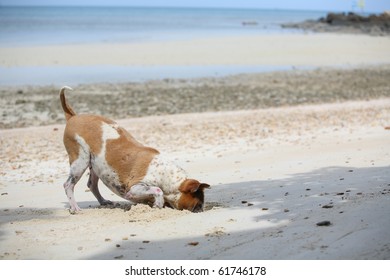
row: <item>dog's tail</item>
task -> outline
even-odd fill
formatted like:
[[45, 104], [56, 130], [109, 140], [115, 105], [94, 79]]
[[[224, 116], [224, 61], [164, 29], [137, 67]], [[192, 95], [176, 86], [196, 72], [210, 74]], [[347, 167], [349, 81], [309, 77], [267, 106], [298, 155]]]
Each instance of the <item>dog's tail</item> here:
[[60, 98], [62, 107], [65, 114], [65, 117], [67, 121], [72, 117], [76, 115], [76, 114], [74, 111], [66, 101], [65, 95], [65, 91], [66, 89], [70, 90], [74, 90], [73, 89], [67, 86], [65, 86], [61, 88], [60, 93]]

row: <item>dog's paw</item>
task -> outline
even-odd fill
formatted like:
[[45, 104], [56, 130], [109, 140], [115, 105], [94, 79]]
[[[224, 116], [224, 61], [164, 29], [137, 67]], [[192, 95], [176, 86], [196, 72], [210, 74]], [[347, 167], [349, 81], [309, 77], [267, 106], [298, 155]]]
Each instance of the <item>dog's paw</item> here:
[[161, 189], [157, 187], [151, 187], [150, 190], [154, 197], [154, 202], [153, 207], [156, 208], [163, 208], [164, 204], [164, 200], [163, 193]]
[[76, 209], [74, 209], [70, 208], [69, 211], [70, 214], [73, 215], [74, 215], [81, 212], [81, 209], [80, 208]]
[[155, 201], [153, 205], [154, 208], [158, 208], [160, 209], [164, 207], [164, 199], [162, 195], [161, 196], [157, 196], [155, 197]]
[[112, 205], [115, 203], [111, 202], [113, 201], [107, 200], [103, 199], [105, 200], [100, 201], [100, 205], [104, 206], [108, 205]]
[[153, 205], [153, 209], [154, 208], [162, 209], [163, 207], [163, 205], [162, 207], [160, 203], [154, 203]]

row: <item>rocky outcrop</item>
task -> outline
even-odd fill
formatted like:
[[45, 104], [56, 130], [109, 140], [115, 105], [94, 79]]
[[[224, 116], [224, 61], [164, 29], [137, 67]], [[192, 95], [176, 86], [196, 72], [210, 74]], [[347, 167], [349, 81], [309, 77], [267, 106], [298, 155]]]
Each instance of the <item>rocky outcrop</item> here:
[[281, 25], [284, 28], [297, 28], [310, 31], [319, 32], [331, 32], [354, 33], [358, 33], [369, 34], [375, 36], [390, 36], [390, 12], [386, 12], [378, 15], [373, 14], [368, 16], [364, 16], [354, 13], [328, 13], [326, 17], [323, 17], [317, 20], [309, 20], [298, 23], [289, 23]]

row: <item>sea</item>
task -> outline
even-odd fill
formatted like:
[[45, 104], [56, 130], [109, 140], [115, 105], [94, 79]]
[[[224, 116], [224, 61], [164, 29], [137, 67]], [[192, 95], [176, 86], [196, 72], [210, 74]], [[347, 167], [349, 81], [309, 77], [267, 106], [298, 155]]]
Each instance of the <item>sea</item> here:
[[[326, 15], [326, 11], [271, 10], [251, 9], [191, 8], [133, 7], [11, 7], [0, 6], [0, 47], [15, 47], [96, 43], [114, 43], [151, 42], [182, 40], [204, 37], [212, 37], [266, 34], [295, 33], [303, 31], [292, 29], [285, 29], [281, 27], [282, 23], [298, 22], [310, 19], [317, 19]], [[0, 62], [0, 85], [13, 84], [59, 84], [68, 81], [72, 84], [102, 82], [106, 79], [110, 81], [119, 82], [142, 81], [153, 79], [174, 78], [190, 78], [206, 76], [220, 76], [236, 74], [243, 72], [258, 72], [284, 69], [289, 66], [277, 66], [281, 69], [272, 69], [268, 67], [256, 66], [225, 67], [221, 65], [202, 67], [174, 67], [164, 66], [151, 68], [139, 66], [119, 67], [114, 65], [110, 66], [80, 67], [6, 67]], [[88, 76], [82, 75], [89, 72]]]

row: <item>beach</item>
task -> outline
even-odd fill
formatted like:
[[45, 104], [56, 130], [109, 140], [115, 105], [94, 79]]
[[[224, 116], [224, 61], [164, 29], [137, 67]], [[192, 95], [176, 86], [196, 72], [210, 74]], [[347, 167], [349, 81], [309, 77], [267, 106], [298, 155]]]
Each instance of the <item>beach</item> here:
[[100, 182], [100, 190], [103, 196], [115, 202], [114, 207], [101, 207], [87, 188], [87, 172], [76, 186], [74, 195], [83, 211], [75, 215], [70, 215], [63, 186], [69, 171], [67, 155], [62, 143], [65, 121], [60, 105], [58, 92], [61, 86], [55, 83], [38, 85], [18, 84], [0, 86], [0, 141], [1, 147], [0, 178], [0, 259], [135, 259], [183, 259], [198, 260], [221, 259], [332, 260], [390, 259], [389, 219], [390, 203], [390, 38], [356, 34], [302, 33], [296, 34], [269, 34], [181, 40], [160, 42], [47, 45], [38, 46], [0, 47], [0, 66], [5, 68], [32, 67], [49, 67], [51, 71], [63, 67], [97, 67], [102, 70], [113, 65], [130, 67], [179, 66], [221, 66], [234, 68], [244, 65], [287, 66], [289, 70], [187, 78], [169, 77], [138, 82], [132, 81], [114, 82], [106, 81], [69, 84], [75, 89], [67, 92], [67, 98], [77, 113], [94, 113], [114, 119], [142, 143], [155, 148], [178, 163], [193, 177], [210, 184], [212, 189], [206, 190], [205, 211], [199, 214], [169, 209], [155, 209], [145, 205], [131, 205], [113, 194]]
[[1, 205], [2, 259], [284, 259], [389, 259], [388, 219], [390, 186], [389, 181], [389, 137], [390, 99], [375, 100], [247, 111], [159, 116], [122, 120], [118, 123], [128, 129], [140, 141], [150, 146], [157, 147], [187, 170], [191, 176], [211, 184], [212, 188], [206, 192], [205, 211], [197, 214], [169, 209], [153, 209], [143, 205], [131, 206], [100, 185], [102, 195], [118, 203], [114, 209], [101, 208], [86, 187], [87, 175], [76, 185], [75, 194], [83, 212], [75, 215], [70, 215], [62, 185], [68, 174], [67, 157], [61, 142], [64, 124], [1, 131], [2, 158]]

